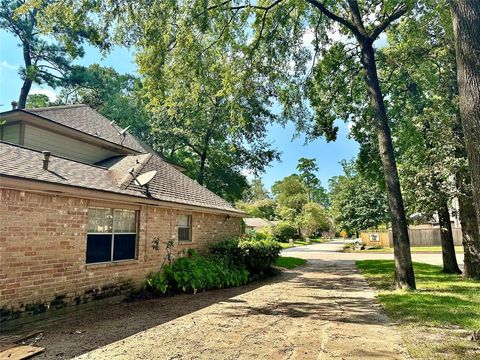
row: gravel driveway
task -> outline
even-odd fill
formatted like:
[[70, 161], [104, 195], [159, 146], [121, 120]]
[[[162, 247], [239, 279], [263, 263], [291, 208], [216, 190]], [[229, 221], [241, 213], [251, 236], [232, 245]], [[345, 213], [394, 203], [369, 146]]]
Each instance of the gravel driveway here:
[[[406, 358], [401, 338], [377, 303], [372, 292], [354, 266], [354, 259], [334, 252], [342, 244], [338, 243], [328, 243], [287, 250], [284, 255], [303, 257], [309, 259], [308, 265], [293, 271], [287, 271], [278, 277], [255, 288], [214, 303], [197, 311], [187, 314], [82, 355], [77, 359], [367, 359], [371, 358], [398, 359]], [[190, 297], [195, 302], [195, 296]]]

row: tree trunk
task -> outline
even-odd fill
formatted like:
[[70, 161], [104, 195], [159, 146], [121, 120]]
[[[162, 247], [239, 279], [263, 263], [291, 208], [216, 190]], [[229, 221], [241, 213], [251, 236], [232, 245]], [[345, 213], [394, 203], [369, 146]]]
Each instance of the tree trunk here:
[[24, 80], [24, 81], [21, 89], [17, 107], [19, 109], [23, 109], [26, 107], [26, 103], [28, 95], [30, 91], [32, 85], [32, 81], [28, 78]]
[[206, 159], [206, 155], [204, 152], [204, 154], [200, 156], [200, 164], [199, 173], [197, 179], [197, 180], [200, 185], [204, 185], [205, 179], [205, 171]]
[[393, 147], [388, 119], [385, 108], [383, 96], [379, 83], [373, 47], [370, 39], [362, 41], [359, 39], [361, 50], [361, 60], [365, 73], [365, 79], [372, 109], [374, 114], [379, 149], [386, 185], [392, 224], [395, 264], [395, 278], [397, 288], [408, 289], [415, 289], [416, 287], [411, 255], [407, 223]]
[[20, 109], [24, 109], [26, 106], [26, 101], [32, 85], [32, 80], [29, 76], [29, 70], [32, 65], [32, 61], [30, 51], [30, 47], [28, 42], [23, 42], [23, 54], [26, 76], [23, 83], [20, 93], [17, 108]]
[[459, 101], [460, 115], [463, 129], [472, 182], [473, 200], [476, 212], [478, 232], [480, 232], [480, 112], [480, 1], [476, 0], [452, 0], [452, 13], [455, 38], [457, 69], [457, 79], [459, 94]]
[[442, 254], [443, 264], [443, 272], [451, 274], [460, 274], [461, 272], [456, 259], [453, 236], [452, 231], [448, 206], [448, 202], [444, 202], [437, 211], [438, 212], [439, 222], [441, 234]]
[[475, 209], [471, 200], [472, 198], [468, 188], [467, 193], [458, 195], [459, 207], [459, 212], [462, 229], [462, 243], [464, 250], [464, 276], [468, 278], [480, 280], [480, 234], [478, 230], [478, 224], [475, 212]]

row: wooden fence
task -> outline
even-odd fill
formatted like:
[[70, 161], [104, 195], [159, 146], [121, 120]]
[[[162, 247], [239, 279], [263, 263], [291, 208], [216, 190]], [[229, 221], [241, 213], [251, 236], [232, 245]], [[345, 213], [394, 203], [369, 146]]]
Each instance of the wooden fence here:
[[[410, 244], [412, 247], [429, 246], [441, 246], [441, 239], [440, 228], [436, 227], [437, 228], [417, 229], [409, 229]], [[368, 230], [360, 232], [360, 237], [363, 243], [370, 246], [393, 247], [393, 239], [391, 230]], [[453, 232], [454, 244], [458, 246], [462, 245], [462, 235], [461, 228], [453, 228], [452, 231]]]

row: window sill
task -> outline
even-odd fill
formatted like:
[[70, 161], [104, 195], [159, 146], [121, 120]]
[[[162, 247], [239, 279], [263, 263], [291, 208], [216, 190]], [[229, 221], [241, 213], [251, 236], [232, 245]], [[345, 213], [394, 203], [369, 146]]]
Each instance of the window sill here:
[[136, 264], [140, 263], [138, 259], [130, 259], [126, 260], [122, 260], [111, 262], [94, 263], [86, 264], [85, 267], [87, 269], [92, 269], [103, 268], [119, 266], [132, 264]]
[[195, 243], [192, 241], [178, 241], [178, 244], [181, 245], [191, 245]]

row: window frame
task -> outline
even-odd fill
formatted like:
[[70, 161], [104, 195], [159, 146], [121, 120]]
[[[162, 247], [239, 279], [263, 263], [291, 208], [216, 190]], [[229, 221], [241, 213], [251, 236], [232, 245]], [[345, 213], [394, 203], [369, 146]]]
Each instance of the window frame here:
[[[193, 230], [192, 232], [193, 226], [192, 227], [193, 222], [193, 219], [191, 214], [181, 213], [177, 215], [177, 239], [179, 243], [184, 244], [188, 244], [193, 242]], [[186, 216], [188, 218], [188, 228], [189, 239], [187, 240], [181, 240], [179, 234], [179, 230], [182, 229], [186, 229], [187, 227], [183, 226], [180, 226], [179, 220], [181, 215], [182, 216]]]
[[[2, 141], [10, 144], [23, 145], [24, 143], [24, 132], [25, 126], [24, 121], [20, 120], [14, 120], [12, 121], [8, 121], [1, 125], [0, 128], [0, 141]], [[14, 142], [6, 141], [4, 140], [4, 136], [5, 128], [10, 127], [16, 126], [17, 125], [19, 126], [18, 141], [19, 142]]]
[[[110, 235], [110, 261], [87, 262], [87, 247], [85, 251], [85, 264], [88, 265], [106, 264], [126, 262], [138, 259], [138, 242], [139, 220], [139, 211], [135, 209], [127, 208], [116, 207], [102, 206], [91, 206], [86, 210], [90, 211], [92, 209], [108, 209], [110, 213], [111, 217], [111, 228], [110, 232], [90, 232], [88, 228], [89, 226], [89, 218], [87, 224], [87, 245], [88, 247], [88, 235]], [[135, 252], [134, 257], [126, 259], [114, 260], [115, 235], [135, 235]], [[114, 217], [115, 210], [119, 210], [123, 211], [126, 210], [134, 212], [135, 216], [135, 232], [115, 232], [115, 228], [114, 226], [115, 222]]]

